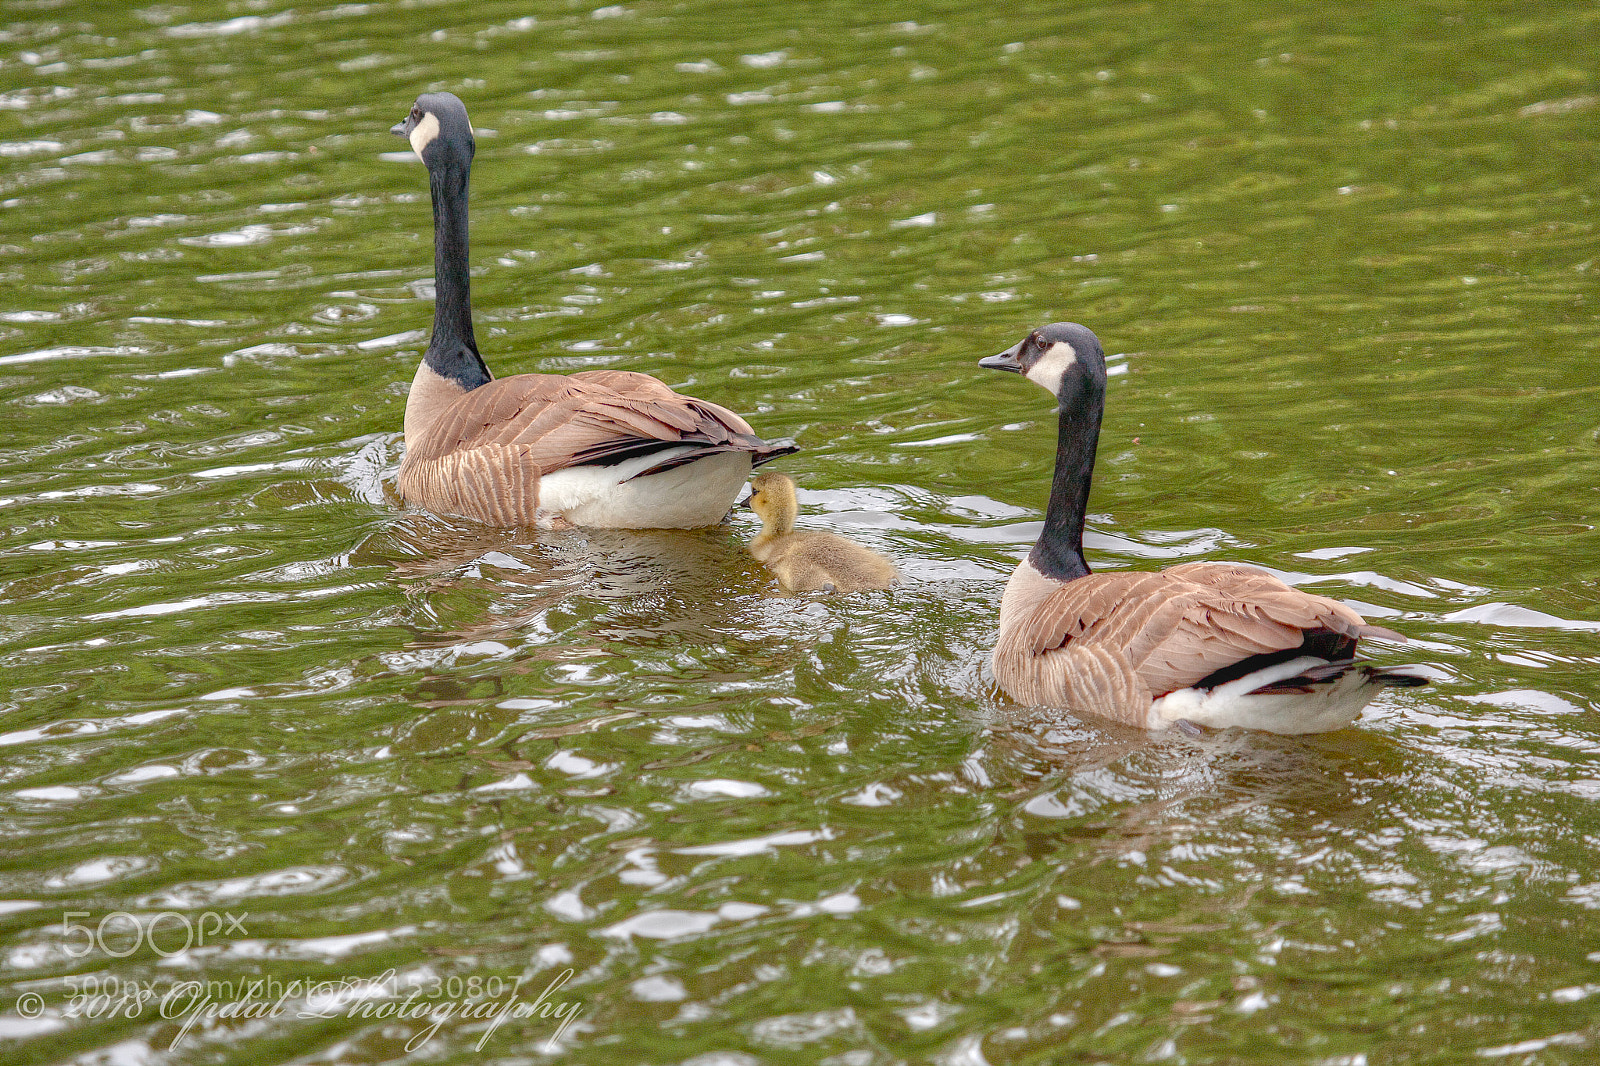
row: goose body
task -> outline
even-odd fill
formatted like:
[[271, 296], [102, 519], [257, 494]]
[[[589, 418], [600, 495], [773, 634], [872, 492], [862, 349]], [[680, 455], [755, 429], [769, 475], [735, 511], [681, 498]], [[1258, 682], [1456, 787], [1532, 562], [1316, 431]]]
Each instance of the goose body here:
[[499, 526], [566, 523], [617, 528], [691, 527], [715, 524], [727, 515], [754, 465], [795, 450], [793, 443], [763, 441], [743, 418], [723, 406], [677, 393], [647, 374], [612, 370], [493, 377], [478, 352], [472, 327], [468, 270], [467, 195], [474, 141], [464, 104], [450, 92], [420, 95], [407, 118], [391, 131], [407, 138], [428, 169], [435, 227], [435, 311], [433, 333], [410, 388], [405, 415], [405, 454], [397, 480], [401, 497], [410, 504]]
[[999, 632], [991, 663], [996, 681], [1012, 698], [1026, 704], [1066, 707], [1153, 730], [1184, 720], [1218, 728], [1234, 726], [1291, 734], [1331, 731], [1349, 724], [1384, 687], [1425, 685], [1423, 676], [1374, 668], [1354, 661], [1359, 639], [1370, 636], [1404, 639], [1365, 620], [1338, 601], [1297, 590], [1261, 570], [1236, 564], [1192, 563], [1153, 573], [1091, 573], [1082, 555], [1082, 534], [1105, 394], [1105, 362], [1099, 341], [1089, 329], [1073, 323], [1056, 323], [1035, 331], [1009, 350], [979, 361], [983, 367], [1019, 372], [1057, 397], [1060, 421], [1054, 478], [1043, 534], [1014, 572], [1002, 597]]
[[838, 535], [817, 531], [795, 532], [793, 526], [798, 510], [795, 483], [785, 475], [768, 472], [754, 477], [749, 505], [763, 520], [763, 530], [749, 544], [750, 553], [773, 573], [784, 590], [793, 593], [817, 591], [847, 593], [872, 588], [888, 588], [899, 576], [892, 562], [880, 554]]

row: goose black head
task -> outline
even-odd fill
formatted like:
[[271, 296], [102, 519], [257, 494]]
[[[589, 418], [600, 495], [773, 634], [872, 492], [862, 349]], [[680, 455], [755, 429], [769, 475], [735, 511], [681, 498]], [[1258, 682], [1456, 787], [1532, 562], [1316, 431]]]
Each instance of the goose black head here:
[[1104, 354], [1099, 340], [1091, 330], [1077, 323], [1061, 322], [1041, 327], [1007, 350], [979, 361], [981, 367], [1019, 373], [1057, 397], [1064, 400], [1087, 384], [1096, 383], [1103, 389], [1106, 376]]
[[465, 107], [461, 100], [449, 92], [419, 94], [406, 119], [392, 127], [391, 132], [407, 138], [415, 152], [432, 171], [435, 167], [470, 165], [475, 149], [475, 140]]

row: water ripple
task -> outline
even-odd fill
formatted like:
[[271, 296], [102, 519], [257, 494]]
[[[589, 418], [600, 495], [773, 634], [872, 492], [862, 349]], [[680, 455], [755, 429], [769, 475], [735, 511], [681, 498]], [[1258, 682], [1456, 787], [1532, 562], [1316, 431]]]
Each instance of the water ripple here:
[[[1417, 1058], [1415, 1032], [1433, 1033], [1434, 1058], [1579, 1062], [1597, 1040], [1581, 919], [1600, 904], [1585, 826], [1596, 795], [1596, 619], [1593, 229], [1585, 180], [1596, 95], [1582, 49], [1596, 20], [1580, 9], [1372, 13], [1024, 6], [989, 12], [830, 10], [802, 30], [784, 5], [651, 7], [522, 8], [492, 0], [456, 12], [368, 2], [311, 9], [17, 8], [1, 35], [0, 408], [12, 415], [0, 456], [0, 832], [10, 844], [0, 903], [0, 1034], [32, 1061], [280, 1060], [291, 1045], [343, 1059], [398, 1060], [425, 1024], [351, 1012], [360, 1005], [485, 1002], [492, 980], [582, 1005], [557, 1042], [548, 1014], [491, 1023], [453, 1013], [424, 1042], [431, 1056], [680, 1062], [978, 1062]], [[841, 599], [784, 598], [744, 550], [753, 520], [687, 533], [493, 531], [400, 508], [392, 494], [405, 392], [425, 340], [433, 292], [425, 176], [386, 130], [425, 88], [458, 91], [478, 123], [473, 242], [479, 344], [497, 373], [637, 368], [747, 413], [765, 434], [797, 436], [802, 525], [841, 531], [893, 556], [909, 580], [892, 591]], [[999, 697], [985, 666], [1004, 578], [1039, 530], [1055, 439], [1048, 397], [973, 365], [1037, 323], [1089, 322], [1111, 350], [1109, 396], [1087, 546], [1099, 569], [1238, 559], [1355, 606], [1413, 638], [1372, 648], [1380, 662], [1415, 660], [1437, 683], [1374, 703], [1357, 728], [1322, 737], [1149, 735], [1066, 714], [1030, 715]], [[279, 982], [330, 1017], [179, 1021], [88, 1017], [73, 989], [170, 991], [187, 979]], [[225, 910], [246, 927], [166, 955], [169, 933]]]

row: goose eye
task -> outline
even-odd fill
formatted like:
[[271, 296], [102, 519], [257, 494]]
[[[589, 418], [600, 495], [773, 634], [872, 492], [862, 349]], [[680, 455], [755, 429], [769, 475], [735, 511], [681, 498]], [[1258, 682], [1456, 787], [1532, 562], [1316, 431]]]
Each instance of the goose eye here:
[[421, 121], [422, 113], [420, 109], [414, 106], [411, 110], [410, 115], [412, 119]]

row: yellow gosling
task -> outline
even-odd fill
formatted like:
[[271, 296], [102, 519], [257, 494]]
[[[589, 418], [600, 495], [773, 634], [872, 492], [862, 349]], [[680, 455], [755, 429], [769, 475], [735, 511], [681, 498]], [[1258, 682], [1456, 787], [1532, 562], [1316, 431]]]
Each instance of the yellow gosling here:
[[751, 481], [752, 493], [747, 505], [763, 520], [763, 529], [748, 545], [753, 557], [767, 566], [784, 590], [791, 593], [820, 592], [846, 593], [873, 588], [887, 588], [897, 580], [899, 574], [890, 559], [840, 536], [825, 532], [795, 532], [793, 527], [798, 511], [795, 483], [784, 474], [769, 472], [760, 474]]

